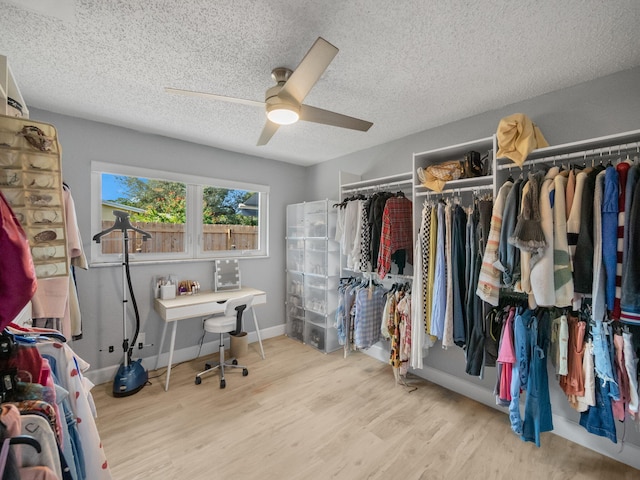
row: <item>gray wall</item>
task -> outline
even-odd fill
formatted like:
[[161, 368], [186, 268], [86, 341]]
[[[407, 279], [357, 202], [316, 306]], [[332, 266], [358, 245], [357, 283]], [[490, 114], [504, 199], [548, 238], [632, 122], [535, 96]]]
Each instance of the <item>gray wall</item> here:
[[[359, 174], [364, 180], [412, 171], [412, 154], [486, 137], [494, 133], [501, 117], [520, 112], [527, 114], [541, 129], [550, 145], [571, 142], [633, 130], [640, 129], [640, 68], [635, 68], [538, 97], [497, 110], [488, 112], [453, 123], [411, 135], [401, 139], [310, 167], [307, 179], [310, 199], [339, 198], [339, 171]], [[495, 383], [495, 368], [486, 368], [484, 380], [466, 375], [464, 353], [457, 347], [443, 350], [438, 342], [425, 359], [425, 370], [416, 374], [429, 378], [434, 370], [445, 374], [437, 376], [450, 385], [457, 385], [461, 391], [474, 392], [470, 396], [489, 400]], [[580, 416], [568, 406], [553, 374], [550, 378], [552, 401], [554, 414], [576, 425]], [[611, 442], [578, 430], [580, 437], [572, 439], [628, 463], [626, 459], [621, 458]], [[640, 433], [629, 424], [626, 429], [625, 442], [640, 447]], [[623, 428], [618, 424], [619, 442], [622, 438]], [[371, 354], [380, 358], [380, 350]], [[640, 468], [640, 462], [634, 460], [636, 468]]]
[[403, 138], [310, 167], [307, 182], [308, 200], [339, 197], [338, 170], [361, 175], [363, 180], [412, 171], [412, 153], [422, 152], [487, 137], [494, 133], [501, 118], [514, 113], [525, 113], [539, 126], [550, 145], [572, 142], [636, 129], [640, 129], [640, 67], [544, 95], [499, 109], [408, 136]]
[[[70, 186], [76, 206], [78, 220], [85, 250], [88, 254], [92, 237], [96, 232], [90, 232], [90, 166], [92, 161], [109, 162], [168, 171], [177, 171], [189, 174], [269, 185], [271, 189], [269, 200], [269, 258], [239, 260], [244, 284], [267, 291], [267, 304], [259, 307], [260, 328], [282, 325], [284, 321], [285, 261], [284, 257], [285, 205], [304, 200], [305, 168], [289, 164], [202, 146], [113, 126], [57, 114], [32, 108], [29, 115], [33, 119], [53, 124], [57, 128], [63, 151], [62, 163], [64, 181]], [[83, 323], [83, 338], [73, 342], [73, 348], [95, 370], [119, 364], [122, 360], [122, 288], [121, 267], [93, 267], [86, 271], [77, 268], [76, 272]], [[146, 265], [132, 265], [131, 272], [143, 329], [149, 341], [156, 345], [136, 353], [135, 358], [156, 355], [163, 322], [153, 309], [151, 279], [154, 275], [175, 274], [182, 278], [198, 279], [204, 288], [213, 286], [213, 261], [197, 261], [196, 262]], [[202, 330], [201, 322], [197, 319], [181, 321], [176, 340], [176, 350], [198, 344]], [[112, 344], [117, 348], [113, 354], [105, 350]], [[247, 322], [247, 331], [253, 331], [252, 322]], [[145, 366], [153, 368], [149, 361]]]

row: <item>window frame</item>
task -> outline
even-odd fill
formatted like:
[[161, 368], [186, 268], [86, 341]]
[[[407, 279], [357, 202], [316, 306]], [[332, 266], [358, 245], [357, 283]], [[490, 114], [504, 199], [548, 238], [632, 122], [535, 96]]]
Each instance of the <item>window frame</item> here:
[[[120, 175], [186, 183], [186, 193], [185, 252], [176, 253], [129, 253], [129, 261], [137, 263], [159, 263], [181, 261], [191, 261], [233, 258], [260, 258], [269, 256], [269, 231], [268, 216], [270, 187], [265, 185], [173, 172], [154, 170], [148, 168], [93, 161], [91, 165], [91, 224], [92, 236], [102, 231], [102, 174]], [[203, 251], [203, 219], [202, 202], [205, 187], [214, 187], [249, 191], [259, 193], [258, 238], [258, 248], [254, 250], [225, 250]], [[122, 254], [102, 254], [101, 245], [91, 240], [91, 265], [122, 264]]]

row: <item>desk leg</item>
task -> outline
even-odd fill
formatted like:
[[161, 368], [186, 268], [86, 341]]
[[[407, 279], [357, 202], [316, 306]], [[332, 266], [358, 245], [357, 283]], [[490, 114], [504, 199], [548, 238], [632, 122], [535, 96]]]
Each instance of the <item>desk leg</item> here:
[[167, 368], [166, 380], [165, 385], [165, 391], [168, 391], [172, 362], [173, 364], [173, 357], [175, 342], [176, 333], [177, 321], [174, 321], [173, 324], [170, 345], [169, 358], [169, 362]]
[[263, 359], [264, 361], [265, 357], [263, 346], [262, 344], [260, 332], [254, 308], [251, 308], [252, 313], [256, 332], [260, 347], [262, 359]]
[[164, 344], [168, 322], [165, 321], [160, 342], [159, 347], [155, 369], [156, 370], [158, 369], [162, 351]]

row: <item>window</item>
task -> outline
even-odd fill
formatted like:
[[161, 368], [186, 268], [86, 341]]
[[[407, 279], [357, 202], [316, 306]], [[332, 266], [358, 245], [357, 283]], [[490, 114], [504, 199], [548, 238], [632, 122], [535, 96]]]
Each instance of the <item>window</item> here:
[[[167, 172], [161, 172], [127, 166], [92, 162], [92, 235], [114, 226], [116, 218], [115, 212], [125, 212], [133, 226], [151, 235], [150, 239], [144, 240], [144, 235], [134, 231], [128, 231], [128, 248], [131, 261], [152, 261], [209, 258], [268, 256], [267, 235], [268, 187], [264, 186]], [[123, 235], [118, 229], [100, 238], [100, 243], [92, 242], [92, 262], [99, 263], [119, 262], [123, 251]]]

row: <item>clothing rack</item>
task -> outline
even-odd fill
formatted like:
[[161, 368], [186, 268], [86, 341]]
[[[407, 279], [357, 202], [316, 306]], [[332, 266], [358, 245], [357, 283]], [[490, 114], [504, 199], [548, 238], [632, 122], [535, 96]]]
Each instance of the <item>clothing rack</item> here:
[[347, 194], [371, 191], [372, 192], [400, 188], [405, 185], [409, 190], [413, 183], [413, 179], [411, 171], [404, 173], [398, 174], [367, 180], [360, 180], [355, 182], [347, 183], [341, 185], [341, 194]]
[[390, 273], [385, 276], [385, 280], [406, 280], [410, 281], [414, 280], [412, 275], [410, 275], [396, 274]]
[[440, 195], [444, 195], [448, 194], [453, 195], [458, 194], [464, 192], [471, 192], [489, 190], [493, 190], [493, 183], [488, 185], [482, 185], [465, 187], [448, 189], [441, 192], [432, 191], [416, 192], [415, 195], [417, 197], [423, 196]]
[[[544, 156], [544, 157], [526, 161], [521, 168], [542, 163], [553, 163], [581, 159], [585, 162], [590, 159], [591, 161], [608, 159], [613, 156], [620, 156], [626, 153], [628, 154], [633, 151], [640, 154], [640, 142], [627, 143], [601, 147], [592, 149], [560, 154]], [[498, 165], [496, 170], [507, 170], [513, 168], [519, 168], [514, 164], [510, 162], [509, 163]]]

